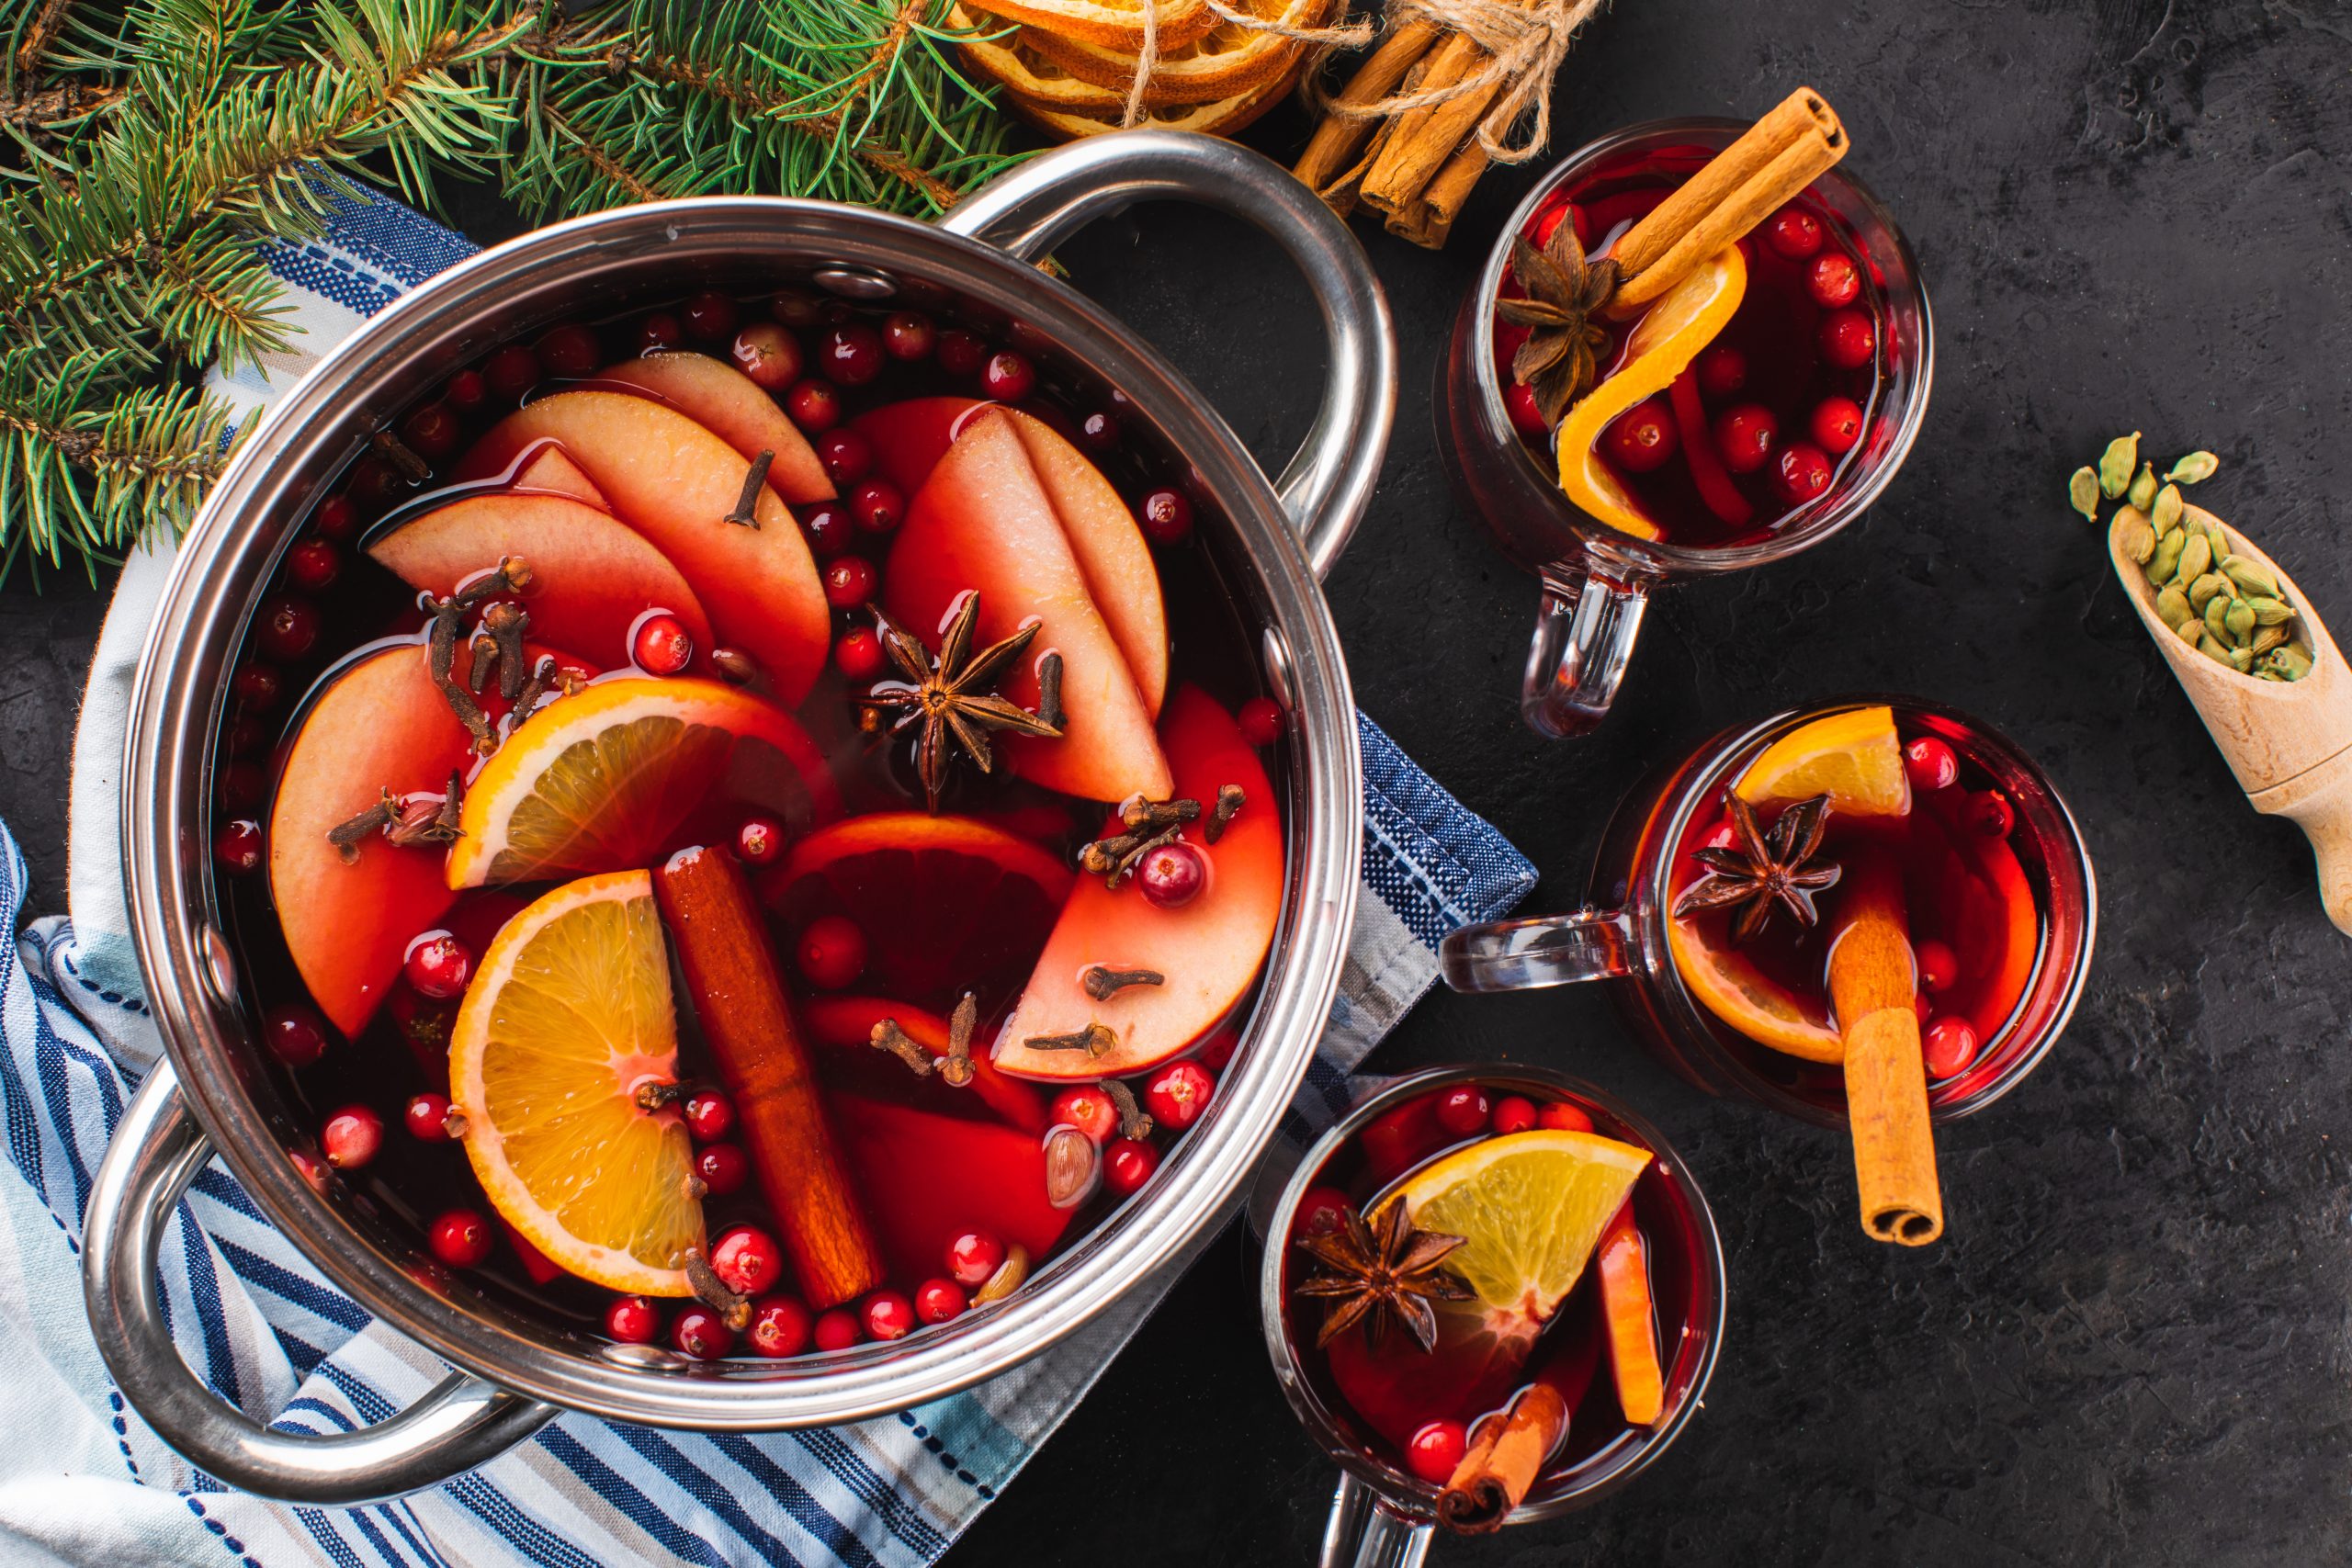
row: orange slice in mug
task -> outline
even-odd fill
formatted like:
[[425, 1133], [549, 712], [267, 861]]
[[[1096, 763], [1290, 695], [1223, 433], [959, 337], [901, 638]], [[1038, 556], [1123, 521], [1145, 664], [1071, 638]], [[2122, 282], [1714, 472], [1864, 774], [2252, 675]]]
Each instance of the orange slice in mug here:
[[1757, 1043], [1811, 1061], [1842, 1063], [1843, 1046], [1840, 1035], [1830, 1023], [1826, 1008], [1804, 999], [1766, 976], [1752, 961], [1737, 952], [1720, 950], [1710, 945], [1690, 919], [1675, 918], [1668, 920], [1669, 951], [1679, 976], [1701, 1003], [1730, 1028]]
[[1882, 705], [1833, 714], [1798, 727], [1768, 747], [1744, 773], [1736, 787], [1740, 797], [1758, 807], [1797, 802], [1827, 793], [1833, 812], [1849, 816], [1901, 817], [1910, 813], [1911, 797], [1902, 749], [1891, 708]]

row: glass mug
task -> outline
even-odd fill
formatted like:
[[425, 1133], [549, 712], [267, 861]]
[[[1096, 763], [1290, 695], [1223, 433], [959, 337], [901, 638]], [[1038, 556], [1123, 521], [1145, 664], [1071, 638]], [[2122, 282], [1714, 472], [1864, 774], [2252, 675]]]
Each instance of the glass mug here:
[[2029, 978], [2005, 1022], [1986, 1035], [1963, 1070], [1928, 1084], [1930, 1115], [1943, 1121], [1973, 1113], [2007, 1094], [2038, 1065], [2062, 1033], [2086, 983], [2096, 932], [2097, 896], [2093, 868], [2066, 804], [2039, 768], [2006, 739], [1960, 712], [1916, 699], [1881, 696], [1847, 699], [1721, 732], [1637, 788], [1620, 806], [1604, 834], [1582, 910], [1464, 928], [1445, 939], [1441, 965], [1449, 987], [1463, 992], [1493, 992], [1607, 979], [1617, 1009], [1645, 1049], [1688, 1081], [1712, 1095], [1744, 1098], [1818, 1125], [1845, 1126], [1847, 1112], [1841, 1067], [1789, 1055], [1738, 1034], [1693, 994], [1670, 954], [1668, 932], [1675, 862], [1697, 818], [1764, 748], [1800, 725], [1860, 707], [1892, 705], [1902, 732], [1940, 738], [2006, 795], [2015, 816], [2008, 840], [2039, 905], [2041, 928]]
[[1531, 453], [1507, 413], [1495, 358], [1494, 310], [1512, 243], [1553, 191], [1582, 179], [1598, 165], [1628, 163], [1686, 172], [1696, 169], [1747, 128], [1740, 122], [1713, 118], [1653, 121], [1622, 130], [1575, 152], [1532, 189], [1504, 226], [1457, 317], [1441, 367], [1436, 402], [1439, 448], [1463, 502], [1485, 521], [1504, 553], [1542, 580], [1542, 600], [1522, 685], [1521, 716], [1539, 733], [1559, 739], [1588, 733], [1606, 716], [1631, 655], [1650, 591], [1668, 580], [1739, 570], [1781, 559], [1828, 538], [1866, 511], [1892, 480], [1914, 443], [1928, 405], [1934, 361], [1928, 300], [1910, 248], [1886, 210], [1857, 178], [1835, 166], [1808, 187], [1807, 199], [1846, 235], [1866, 262], [1880, 301], [1880, 391], [1860, 446], [1841, 467], [1832, 484], [1765, 538], [1746, 544], [1688, 546], [1637, 539], [1590, 517], [1566, 499], [1553, 472]]
[[[1645, 1146], [1654, 1156], [1630, 1199], [1648, 1245], [1653, 1301], [1657, 1303], [1664, 1395], [1659, 1418], [1646, 1429], [1622, 1428], [1595, 1446], [1572, 1420], [1563, 1440], [1507, 1525], [1552, 1518], [1588, 1506], [1625, 1484], [1662, 1455], [1700, 1409], [1723, 1335], [1725, 1312], [1725, 1269], [1712, 1212], [1680, 1158], [1650, 1124], [1589, 1084], [1544, 1068], [1514, 1065], [1447, 1066], [1425, 1070], [1388, 1082], [1323, 1134], [1290, 1174], [1268, 1222], [1261, 1280], [1261, 1323], [1276, 1377], [1300, 1422], [1342, 1470], [1317, 1560], [1322, 1568], [1417, 1568], [1435, 1537], [1438, 1486], [1401, 1470], [1338, 1395], [1292, 1332], [1294, 1269], [1314, 1266], [1288, 1242], [1301, 1201], [1374, 1120], [1413, 1099], [1464, 1082], [1583, 1109], [1597, 1133]], [[1594, 1376], [1611, 1376], [1605, 1345]]]

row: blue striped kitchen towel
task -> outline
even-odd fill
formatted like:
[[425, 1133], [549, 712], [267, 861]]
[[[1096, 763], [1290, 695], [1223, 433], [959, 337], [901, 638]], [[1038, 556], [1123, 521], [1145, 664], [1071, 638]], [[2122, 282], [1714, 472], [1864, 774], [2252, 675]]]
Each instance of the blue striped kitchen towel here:
[[[81, 1309], [78, 1244], [89, 1183], [131, 1089], [161, 1048], [143, 1005], [121, 889], [118, 787], [130, 678], [169, 564], [168, 544], [128, 561], [96, 652], [75, 748], [67, 917], [33, 921], [0, 957], [0, 1100], [14, 1180], [0, 1176], [0, 1352], [10, 1373], [0, 1387], [0, 1531], [8, 1559], [109, 1564], [554, 1565], [834, 1563], [915, 1568], [937, 1558], [1075, 1404], [1158, 1298], [1144, 1289], [1065, 1345], [991, 1383], [906, 1414], [825, 1430], [754, 1437], [687, 1435], [567, 1416], [501, 1460], [449, 1484], [392, 1503], [346, 1510], [285, 1506], [226, 1489], [165, 1448], [111, 1386]], [[221, 1398], [287, 1428], [321, 1433], [383, 1420], [445, 1374], [434, 1358], [373, 1321], [271, 1228], [217, 1162], [192, 1188], [162, 1258], [168, 1314], [185, 1355]], [[1535, 880], [1528, 862], [1431, 781], [1369, 721], [1359, 721], [1365, 771], [1363, 886], [1340, 998], [1297, 1109], [1296, 1132], [1321, 1124], [1350, 1097], [1349, 1072], [1432, 983], [1442, 935], [1513, 907]], [[323, 240], [273, 246], [268, 256], [306, 333], [298, 350], [214, 385], [255, 408], [366, 316], [473, 247], [392, 202], [349, 206]], [[0, 917], [17, 932], [26, 894], [22, 854], [0, 825]]]

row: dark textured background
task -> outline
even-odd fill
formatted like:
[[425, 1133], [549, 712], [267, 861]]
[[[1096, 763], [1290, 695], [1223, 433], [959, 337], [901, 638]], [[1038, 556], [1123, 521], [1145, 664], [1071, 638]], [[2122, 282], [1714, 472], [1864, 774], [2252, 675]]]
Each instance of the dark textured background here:
[[[2250, 531], [2351, 631], [2352, 565], [2336, 532], [2352, 462], [2325, 433], [2346, 429], [2352, 287], [2352, 8], [2336, 0], [2250, 2], [1617, 0], [1561, 74], [1555, 146], [1664, 113], [1759, 113], [1799, 82], [1825, 92], [1853, 132], [1852, 165], [1900, 217], [1925, 265], [1941, 336], [1935, 400], [1912, 460], [1876, 513], [1818, 551], [1739, 579], [1682, 587], [1658, 600], [1615, 716], [1593, 739], [1546, 745], [1519, 728], [1512, 697], [1535, 596], [1453, 503], [1433, 455], [1427, 389], [1445, 323], [1528, 174], [1492, 175], [1442, 254], [1366, 233], [1403, 339], [1400, 412], [1380, 500], [1329, 585], [1365, 708], [1544, 870], [1535, 907], [1573, 901], [1608, 808], [1645, 767], [1723, 724], [1859, 687], [1918, 692], [1989, 717], [2044, 762], [2081, 817], [2104, 891], [2098, 960], [2075, 1025], [2032, 1081], [1941, 1139], [1950, 1234], [1919, 1254], [1868, 1245], [1854, 1222], [1848, 1156], [1835, 1137], [1699, 1097], [1636, 1053], [1593, 991], [1429, 999], [1373, 1060], [1385, 1069], [1466, 1058], [1542, 1061], [1588, 1075], [1651, 1115], [1681, 1149], [1715, 1205], [1731, 1269], [1731, 1323], [1702, 1417], [1632, 1490], [1567, 1521], [1436, 1549], [1443, 1564], [2320, 1563], [2352, 1551], [2346, 1175], [2352, 947], [2323, 918], [2301, 834], [2252, 814], [2109, 578], [2097, 535], [2064, 504], [2064, 476], [2120, 430], [2141, 427], [2157, 454], [2210, 446], [2224, 467], [2198, 498]], [[1246, 1244], [1222, 1237], [1054, 1439], [947, 1559], [954, 1565], [1311, 1562], [1332, 1474], [1293, 1424], [1263, 1362]], [[1102, 225], [1063, 252], [1078, 280], [1169, 350], [1272, 467], [1300, 433], [1321, 366], [1303, 294], [1267, 248], [1221, 219], [1158, 208]], [[33, 860], [37, 905], [62, 902], [63, 776], [74, 698], [104, 605], [87, 590], [0, 592], [0, 807]], [[1288, 109], [1250, 139], [1286, 158], [1304, 131]], [[485, 197], [460, 214], [486, 240], [515, 225]]]

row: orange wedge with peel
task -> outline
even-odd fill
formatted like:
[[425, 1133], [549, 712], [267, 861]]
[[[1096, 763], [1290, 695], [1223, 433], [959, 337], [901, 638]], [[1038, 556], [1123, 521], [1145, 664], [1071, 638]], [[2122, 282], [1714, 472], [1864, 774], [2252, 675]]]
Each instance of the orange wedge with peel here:
[[1910, 813], [1911, 795], [1900, 740], [1891, 708], [1882, 705], [1835, 713], [1798, 727], [1768, 747], [1743, 773], [1735, 788], [1741, 798], [1755, 806], [1792, 803], [1827, 793], [1834, 812], [1849, 816], [1900, 817]]
[[1609, 423], [1638, 403], [1668, 389], [1698, 355], [1725, 328], [1744, 298], [1747, 274], [1744, 256], [1736, 244], [1717, 254], [1662, 297], [1635, 323], [1624, 345], [1623, 367], [1572, 406], [1557, 433], [1560, 487], [1571, 502], [1610, 526], [1636, 538], [1657, 539], [1661, 534], [1602, 462], [1597, 446]]
[[676, 1036], [665, 941], [649, 873], [629, 871], [586, 878], [556, 888], [511, 919], [489, 946], [457, 1016], [450, 1049], [451, 1098], [465, 1122], [464, 1145], [474, 1172], [500, 1217], [564, 1270], [616, 1292], [680, 1296], [692, 1293], [684, 1271], [686, 1254], [706, 1239], [700, 1203], [690, 1192], [692, 1143], [677, 1108], [644, 1111], [634, 1099], [639, 1085], [677, 1081]]
[[1736, 951], [1716, 949], [1706, 942], [1691, 919], [1675, 918], [1668, 920], [1668, 948], [1678, 974], [1697, 999], [1732, 1029], [1755, 1043], [1807, 1060], [1833, 1064], [1843, 1062], [1844, 1045], [1824, 1006], [1811, 1003], [1767, 976], [1751, 960]]

